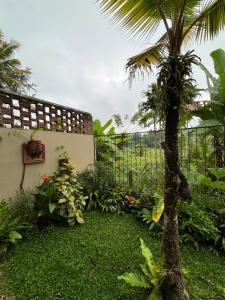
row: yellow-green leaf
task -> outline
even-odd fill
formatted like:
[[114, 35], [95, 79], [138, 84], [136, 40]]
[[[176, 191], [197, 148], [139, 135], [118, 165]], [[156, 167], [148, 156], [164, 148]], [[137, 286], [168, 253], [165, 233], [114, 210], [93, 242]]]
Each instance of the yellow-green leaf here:
[[154, 196], [156, 203], [154, 207], [153, 206], [152, 216], [152, 220], [157, 223], [160, 219], [163, 213], [164, 209], [164, 201], [163, 196], [157, 193], [155, 193]]

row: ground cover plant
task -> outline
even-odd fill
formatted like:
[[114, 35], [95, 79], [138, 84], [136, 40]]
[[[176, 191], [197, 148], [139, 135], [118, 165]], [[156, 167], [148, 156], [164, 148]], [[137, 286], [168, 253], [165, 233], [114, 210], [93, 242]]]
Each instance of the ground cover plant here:
[[[146, 227], [130, 215], [105, 214], [95, 211], [85, 213], [85, 224], [72, 227], [56, 226], [50, 226], [43, 233], [38, 232], [17, 245], [15, 249], [5, 254], [0, 263], [1, 275], [1, 282], [0, 295], [14, 295], [18, 299], [75, 299], [96, 300], [103, 299], [107, 300], [124, 299], [146, 299], [149, 291], [131, 287], [116, 277], [126, 272], [139, 271], [143, 258], [139, 246], [141, 237], [152, 252], [155, 257], [159, 259], [159, 238], [150, 236]], [[225, 259], [217, 256], [201, 245], [199, 251], [189, 245], [183, 247], [182, 253], [183, 257], [182, 264], [190, 272], [185, 276], [191, 299], [197, 300], [204, 299], [210, 300], [215, 299], [220, 300], [224, 299], [220, 288], [225, 286]]]
[[21, 192], [16, 194], [14, 201], [10, 200], [6, 202], [5, 200], [0, 200], [0, 256], [10, 248], [10, 246], [15, 245], [22, 237], [26, 235], [27, 232], [31, 230], [35, 221], [34, 204], [34, 197], [31, 193], [27, 192]]

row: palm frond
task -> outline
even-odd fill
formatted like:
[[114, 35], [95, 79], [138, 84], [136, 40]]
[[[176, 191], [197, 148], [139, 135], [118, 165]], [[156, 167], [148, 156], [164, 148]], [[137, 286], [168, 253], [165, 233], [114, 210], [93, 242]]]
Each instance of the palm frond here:
[[[225, 0], [210, 0], [203, 4], [199, 12], [197, 8], [192, 17], [186, 20], [186, 28], [183, 34], [183, 40], [192, 30], [192, 38], [198, 40], [204, 40], [211, 39], [218, 35], [221, 30], [225, 27]], [[188, 25], [189, 22], [189, 27]]]
[[152, 69], [152, 68], [160, 63], [162, 59], [166, 56], [167, 50], [166, 45], [161, 43], [159, 43], [145, 50], [139, 54], [132, 57], [128, 59], [128, 61], [126, 65], [126, 69], [128, 70], [129, 74], [129, 80], [132, 81], [135, 77], [138, 72], [142, 77], [146, 71], [148, 74]]
[[4, 61], [5, 59], [9, 59], [11, 57], [15, 54], [15, 49], [16, 51], [19, 47], [20, 46], [18, 42], [12, 41], [10, 43], [6, 42], [2, 42], [0, 48], [0, 61]]
[[175, 1], [169, 0], [165, 0], [161, 1], [157, 0], [96, 0], [102, 9], [102, 12], [108, 15], [112, 15], [112, 19], [115, 24], [118, 24], [126, 30], [127, 30], [129, 34], [134, 35], [149, 36], [155, 33], [161, 21], [163, 21], [168, 30], [169, 28], [168, 24], [166, 20], [171, 18], [171, 15], [176, 5]]
[[27, 90], [34, 89], [34, 85], [30, 82], [31, 70], [27, 68], [26, 69], [22, 69], [20, 60], [14, 57], [16, 51], [20, 45], [17, 41], [12, 41], [8, 42], [4, 40], [4, 35], [0, 30], [0, 87], [4, 89], [9, 89], [16, 92], [26, 93]]
[[194, 12], [200, 8], [203, 1], [201, 0], [183, 0], [180, 2], [185, 4], [183, 11], [184, 16], [192, 16]]

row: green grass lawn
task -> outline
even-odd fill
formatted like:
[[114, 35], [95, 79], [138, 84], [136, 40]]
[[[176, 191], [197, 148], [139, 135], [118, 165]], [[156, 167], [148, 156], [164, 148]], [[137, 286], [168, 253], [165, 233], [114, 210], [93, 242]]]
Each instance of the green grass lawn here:
[[[49, 227], [45, 232], [33, 234], [28, 240], [20, 242], [15, 249], [11, 250], [0, 260], [1, 282], [0, 295], [13, 295], [18, 299], [38, 299], [42, 300], [53, 299], [110, 300], [146, 299], [148, 291], [131, 287], [116, 279], [118, 275], [126, 271], [139, 269], [139, 264], [143, 261], [139, 247], [139, 236], [144, 239], [155, 255], [159, 254], [160, 243], [158, 238], [150, 236], [147, 227], [140, 223], [131, 215], [120, 216], [95, 212], [90, 212], [85, 215], [86, 224], [73, 227]], [[188, 288], [191, 294], [191, 299], [206, 299], [215, 300], [224, 299], [215, 286], [220, 285], [225, 287], [225, 259], [217, 256], [204, 247], [198, 252], [190, 246], [185, 246], [182, 251], [183, 259], [183, 265], [190, 270], [187, 280]]]

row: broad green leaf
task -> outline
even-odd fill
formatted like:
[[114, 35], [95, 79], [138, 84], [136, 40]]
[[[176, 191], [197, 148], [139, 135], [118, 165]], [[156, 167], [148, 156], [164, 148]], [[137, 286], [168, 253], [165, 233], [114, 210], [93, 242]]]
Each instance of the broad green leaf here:
[[160, 289], [158, 289], [154, 287], [151, 293], [151, 300], [162, 300], [162, 296], [159, 290]]
[[214, 63], [214, 67], [216, 72], [219, 76], [219, 90], [222, 103], [223, 102], [225, 102], [225, 54], [224, 50], [220, 49], [217, 49], [211, 53], [211, 57], [213, 58]]
[[39, 209], [38, 216], [39, 217], [46, 215], [46, 211], [42, 209], [40, 211]]
[[9, 234], [9, 238], [10, 242], [14, 244], [15, 243], [17, 239], [22, 239], [22, 235], [16, 231], [11, 231]]
[[225, 70], [225, 51], [221, 49], [218, 49], [214, 51], [210, 54], [213, 59], [214, 63], [215, 72], [220, 76]]
[[106, 129], [110, 127], [113, 121], [114, 120], [110, 119], [102, 126], [102, 129], [103, 133]]
[[224, 72], [221, 74], [220, 79], [220, 93], [221, 99], [224, 103], [225, 101], [225, 69]]
[[40, 194], [42, 196], [47, 197], [47, 193], [44, 191], [40, 189], [38, 189], [38, 194]]
[[155, 270], [156, 272], [156, 266], [153, 255], [152, 254], [150, 250], [146, 245], [144, 241], [140, 238], [141, 246], [141, 248], [142, 254], [145, 259], [145, 261], [153, 278], [154, 278], [156, 274]]
[[49, 202], [49, 210], [51, 214], [55, 209], [57, 205], [56, 203]]
[[96, 119], [93, 123], [93, 128], [94, 134], [95, 136], [100, 135], [104, 134], [103, 133], [101, 124], [100, 120]]
[[205, 185], [210, 186], [212, 181], [209, 177], [206, 176], [197, 172], [198, 171], [191, 171], [193, 172], [189, 172], [189, 174], [187, 176], [188, 179], [192, 184], [197, 185]]
[[149, 288], [151, 287], [151, 285], [148, 279], [144, 276], [140, 274], [136, 273], [124, 273], [124, 274], [117, 277], [120, 280], [124, 280], [124, 281], [132, 286], [136, 287]]
[[152, 215], [152, 220], [157, 223], [160, 219], [163, 213], [164, 209], [164, 201], [163, 196], [157, 193], [155, 193], [154, 196], [156, 203], [154, 207], [153, 206]]
[[109, 133], [106, 133], [110, 135], [115, 134], [115, 127], [111, 127], [108, 132]]
[[215, 182], [211, 182], [210, 186], [213, 188], [221, 190], [225, 190], [225, 182], [219, 181], [213, 181]]
[[142, 264], [140, 264], [141, 269], [145, 275], [146, 276], [150, 278], [152, 277], [150, 273], [149, 274], [149, 270], [148, 267], [146, 263]]
[[211, 172], [210, 173], [214, 175], [218, 178], [220, 178], [225, 177], [225, 168], [216, 168], [218, 169], [213, 168], [209, 168], [207, 169]]
[[212, 181], [210, 178], [204, 175], [200, 174], [199, 179], [199, 185], [205, 185], [210, 186]]
[[54, 198], [55, 194], [55, 187], [53, 183], [52, 183], [50, 184], [49, 185], [49, 186], [46, 193], [47, 193], [47, 196], [50, 197], [48, 198], [52, 200]]

